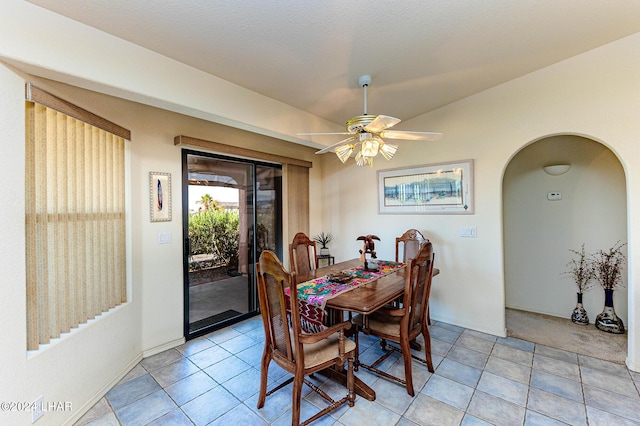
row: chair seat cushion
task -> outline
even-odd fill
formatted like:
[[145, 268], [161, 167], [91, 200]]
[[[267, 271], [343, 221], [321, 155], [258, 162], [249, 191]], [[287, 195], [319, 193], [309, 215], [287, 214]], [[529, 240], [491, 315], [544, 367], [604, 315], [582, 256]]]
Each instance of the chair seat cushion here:
[[[377, 312], [368, 315], [368, 328], [371, 332], [383, 334], [400, 338], [400, 325], [401, 317], [397, 317], [384, 314]], [[362, 328], [364, 323], [364, 316], [359, 314], [353, 317], [352, 322]]]
[[[339, 357], [339, 336], [335, 334], [316, 343], [303, 345], [305, 368], [310, 368], [324, 363], [331, 360]], [[348, 354], [356, 349], [356, 343], [350, 339], [345, 338], [345, 353]]]

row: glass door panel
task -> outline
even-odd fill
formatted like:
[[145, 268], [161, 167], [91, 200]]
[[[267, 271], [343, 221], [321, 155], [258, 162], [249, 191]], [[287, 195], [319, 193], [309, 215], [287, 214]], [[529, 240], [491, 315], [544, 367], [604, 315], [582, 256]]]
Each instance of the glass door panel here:
[[258, 304], [255, 277], [255, 261], [263, 249], [274, 250], [281, 257], [281, 187], [281, 170], [279, 166], [263, 165], [252, 161], [225, 157], [185, 150], [183, 154], [183, 165], [185, 258], [184, 262], [185, 300], [185, 337], [192, 338], [231, 324], [257, 314]]
[[282, 243], [281, 239], [282, 233], [281, 225], [282, 209], [281, 195], [282, 181], [282, 170], [271, 167], [257, 165], [256, 170], [257, 179], [256, 188], [257, 235], [256, 238], [257, 247], [255, 259], [258, 259], [263, 250], [270, 250], [275, 252], [281, 260], [283, 255], [281, 251]]

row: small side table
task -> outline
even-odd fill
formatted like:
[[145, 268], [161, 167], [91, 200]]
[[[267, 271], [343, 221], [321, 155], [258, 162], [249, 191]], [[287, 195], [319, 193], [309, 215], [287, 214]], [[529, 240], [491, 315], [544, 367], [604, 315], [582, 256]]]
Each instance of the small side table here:
[[321, 267], [323, 266], [321, 263], [322, 260], [326, 260], [326, 265], [323, 265], [325, 266], [329, 266], [335, 264], [335, 257], [330, 255], [319, 255], [317, 256], [318, 262], [318, 266]]

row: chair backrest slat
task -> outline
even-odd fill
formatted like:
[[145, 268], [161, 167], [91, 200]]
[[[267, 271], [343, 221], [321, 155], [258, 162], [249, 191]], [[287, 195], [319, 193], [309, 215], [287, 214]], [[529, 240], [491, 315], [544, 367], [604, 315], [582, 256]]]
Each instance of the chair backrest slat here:
[[[401, 236], [396, 238], [396, 262], [408, 262], [408, 260], [415, 257], [422, 246], [429, 241], [421, 232], [415, 229], [409, 229]], [[400, 248], [402, 248], [402, 256], [400, 256]]]
[[299, 232], [294, 237], [291, 244], [289, 245], [291, 270], [298, 274], [303, 274], [309, 272], [318, 268], [317, 249], [316, 242], [311, 240], [306, 234]]

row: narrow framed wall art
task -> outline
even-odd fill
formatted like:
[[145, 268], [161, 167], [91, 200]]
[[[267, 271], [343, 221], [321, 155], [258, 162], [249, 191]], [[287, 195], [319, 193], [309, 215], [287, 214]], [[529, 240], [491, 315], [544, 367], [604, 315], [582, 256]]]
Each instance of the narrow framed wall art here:
[[172, 204], [171, 181], [171, 173], [151, 172], [149, 173], [150, 193], [150, 221], [153, 222], [172, 221]]

